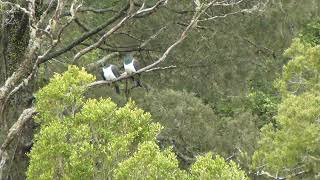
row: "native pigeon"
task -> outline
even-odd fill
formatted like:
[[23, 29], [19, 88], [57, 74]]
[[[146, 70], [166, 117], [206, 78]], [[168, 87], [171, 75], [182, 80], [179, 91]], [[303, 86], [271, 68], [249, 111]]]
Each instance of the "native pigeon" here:
[[[137, 72], [140, 68], [140, 66], [138, 60], [134, 58], [132, 54], [130, 53], [131, 54], [127, 54], [124, 58], [124, 69], [127, 74], [132, 74]], [[133, 76], [131, 77], [132, 79], [136, 84], [136, 86], [138, 86], [143, 87], [140, 81], [140, 74], [137, 75], [139, 76], [136, 81]]]
[[124, 58], [124, 66], [125, 72], [128, 72], [126, 73], [130, 74], [137, 72], [140, 69], [139, 62], [134, 58], [132, 54], [127, 54]]
[[[119, 71], [117, 66], [110, 64], [102, 68], [102, 76], [104, 80], [108, 81], [112, 81], [117, 79], [120, 75]], [[116, 93], [120, 94], [120, 90], [119, 86], [115, 83], [114, 84], [115, 87]]]

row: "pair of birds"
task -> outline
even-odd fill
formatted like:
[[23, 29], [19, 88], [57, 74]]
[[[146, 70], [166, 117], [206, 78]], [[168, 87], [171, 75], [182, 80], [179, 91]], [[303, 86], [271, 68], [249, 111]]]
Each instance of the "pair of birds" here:
[[[131, 74], [137, 72], [140, 68], [140, 66], [138, 60], [135, 59], [132, 54], [128, 54], [124, 57], [124, 61], [123, 63], [124, 69], [127, 74]], [[113, 64], [109, 64], [102, 68], [102, 75], [103, 79], [107, 81], [111, 81], [115, 80], [121, 75], [117, 66]], [[142, 87], [140, 80], [138, 78], [135, 82], [135, 80], [133, 76], [131, 78], [136, 84], [136, 86], [138, 86]], [[114, 84], [116, 92], [116, 93], [120, 94], [120, 90], [119, 86], [115, 83]]]

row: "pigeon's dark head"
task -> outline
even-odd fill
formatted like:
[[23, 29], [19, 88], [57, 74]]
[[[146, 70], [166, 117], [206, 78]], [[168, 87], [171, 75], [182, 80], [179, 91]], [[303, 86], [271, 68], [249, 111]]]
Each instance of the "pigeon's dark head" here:
[[110, 66], [112, 66], [110, 64], [106, 64], [106, 65], [102, 67], [102, 69], [106, 69]]
[[133, 59], [133, 55], [130, 53], [131, 54], [127, 54], [124, 58], [124, 64], [126, 64], [126, 65], [131, 63], [132, 59]]

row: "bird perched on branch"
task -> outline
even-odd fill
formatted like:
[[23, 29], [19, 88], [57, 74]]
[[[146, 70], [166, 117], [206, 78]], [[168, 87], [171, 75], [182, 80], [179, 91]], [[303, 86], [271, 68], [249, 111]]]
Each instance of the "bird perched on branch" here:
[[[127, 54], [124, 58], [124, 69], [126, 73], [130, 75], [137, 72], [140, 68], [140, 65], [137, 59], [135, 59], [131, 53], [129, 54]], [[133, 76], [131, 76], [131, 79], [136, 83], [136, 87], [137, 86], [143, 87], [140, 81], [140, 74], [138, 74], [139, 77], [135, 80]]]
[[[109, 64], [102, 68], [102, 76], [104, 80], [109, 81], [113, 81], [117, 79], [120, 75], [118, 68], [118, 67], [112, 64]], [[113, 83], [117, 94], [120, 94], [120, 89], [119, 85], [114, 82], [115, 83]]]

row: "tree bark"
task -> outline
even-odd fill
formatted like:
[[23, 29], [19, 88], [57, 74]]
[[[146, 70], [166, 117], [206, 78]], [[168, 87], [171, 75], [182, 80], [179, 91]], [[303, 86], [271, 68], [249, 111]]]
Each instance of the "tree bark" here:
[[[21, 11], [7, 7], [2, 15], [1, 36], [1, 41], [0, 45], [1, 49], [1, 53], [0, 86], [3, 86], [6, 79], [12, 75], [19, 67], [24, 59], [29, 40], [29, 20], [28, 15]], [[25, 179], [25, 175], [28, 159], [25, 152], [31, 148], [28, 147], [32, 144], [33, 132], [33, 125], [32, 121], [28, 121], [24, 126], [22, 135], [15, 139], [9, 144], [7, 154], [11, 158], [2, 165], [3, 167], [0, 179]], [[32, 96], [32, 93], [35, 87], [32, 81], [28, 86], [22, 89], [10, 98], [6, 107], [1, 115], [1, 131], [0, 142], [3, 143], [9, 131], [9, 129], [18, 119], [23, 110], [30, 106], [30, 100]], [[26, 7], [26, 1], [19, 3], [22, 7]], [[18, 3], [12, 0], [9, 2]]]

